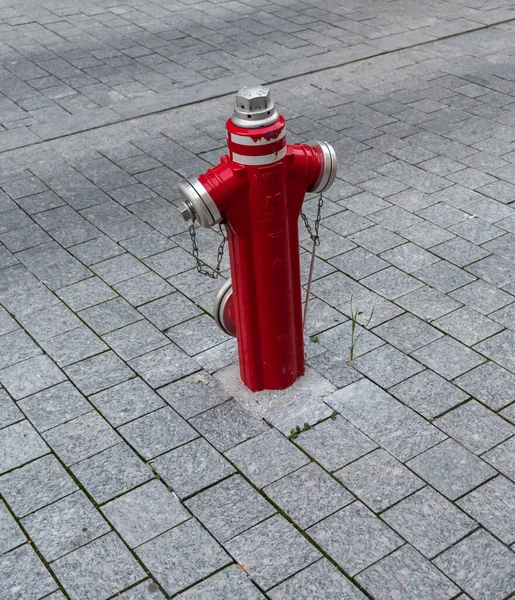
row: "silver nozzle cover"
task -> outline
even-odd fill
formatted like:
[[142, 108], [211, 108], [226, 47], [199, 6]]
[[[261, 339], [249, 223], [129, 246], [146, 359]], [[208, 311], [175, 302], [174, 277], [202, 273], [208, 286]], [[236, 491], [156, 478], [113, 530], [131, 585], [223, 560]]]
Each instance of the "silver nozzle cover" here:
[[254, 128], [265, 127], [271, 125], [277, 121], [279, 117], [272, 100], [270, 90], [260, 85], [251, 87], [244, 87], [239, 90], [235, 97], [235, 107], [231, 121], [237, 126], [245, 128]]

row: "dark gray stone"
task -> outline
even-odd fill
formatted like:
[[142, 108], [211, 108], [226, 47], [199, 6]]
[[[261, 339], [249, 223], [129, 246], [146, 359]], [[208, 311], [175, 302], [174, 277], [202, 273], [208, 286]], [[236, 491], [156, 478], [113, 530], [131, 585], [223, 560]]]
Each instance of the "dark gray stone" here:
[[148, 306], [142, 307], [141, 312], [151, 321], [162, 330], [170, 325], [161, 326], [157, 321], [157, 317], [151, 318], [150, 311], [157, 313], [162, 319], [173, 318], [171, 315], [166, 315], [166, 311], [162, 307], [162, 303], [155, 305], [151, 302], [163, 297], [166, 297], [174, 291], [173, 287], [153, 272], [149, 272], [115, 285], [114, 289], [128, 301], [132, 306], [139, 306], [143, 304], [149, 303]]

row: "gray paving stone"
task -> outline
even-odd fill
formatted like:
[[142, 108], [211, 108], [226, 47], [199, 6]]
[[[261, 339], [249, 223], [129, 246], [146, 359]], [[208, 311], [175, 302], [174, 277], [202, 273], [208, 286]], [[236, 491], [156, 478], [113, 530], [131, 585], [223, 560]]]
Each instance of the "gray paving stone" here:
[[197, 354], [224, 342], [227, 340], [227, 335], [219, 328], [214, 319], [207, 315], [202, 315], [168, 329], [167, 334], [170, 339], [191, 356]]
[[68, 593], [73, 600], [77, 600], [89, 596], [93, 598], [107, 598], [145, 577], [145, 572], [132, 556], [116, 534], [112, 532], [90, 543], [59, 559], [53, 563], [52, 568]]
[[298, 426], [302, 428], [306, 423], [311, 426], [324, 419], [332, 416], [332, 410], [318, 398], [310, 396], [303, 396], [283, 406], [272, 407], [264, 416], [265, 421], [280, 431], [287, 437]]
[[406, 313], [374, 328], [374, 333], [387, 341], [391, 345], [405, 353], [409, 353], [439, 338], [442, 334], [432, 327], [421, 320], [408, 313]]
[[[115, 285], [114, 289], [132, 305], [136, 307], [167, 296], [174, 291], [173, 287], [153, 272], [148, 272]], [[154, 307], [154, 312], [158, 312], [153, 305], [148, 305], [142, 313], [161, 329], [166, 327], [160, 327], [158, 323], [153, 320], [147, 311]]]
[[336, 392], [327, 398], [326, 402], [341, 413], [345, 418], [398, 459], [402, 461], [407, 460], [440, 442], [446, 436], [413, 411], [396, 400], [369, 380], [363, 379]]
[[363, 505], [359, 502], [355, 502], [308, 529], [308, 533], [325, 552], [332, 558], [348, 573], [353, 576], [401, 545], [402, 541], [393, 531]]
[[381, 257], [406, 273], [411, 274], [418, 270], [423, 268], [438, 261], [438, 258], [429, 252], [410, 242], [382, 253]]
[[487, 408], [475, 401], [471, 400], [447, 413], [434, 422], [437, 426], [470, 450], [477, 454], [481, 454], [515, 434], [515, 428]]
[[139, 557], [149, 569], [168, 594], [172, 595], [190, 586], [231, 562], [230, 558], [205, 530], [198, 523], [195, 519], [191, 519], [138, 547], [137, 553]]
[[453, 297], [479, 312], [483, 314], [488, 314], [513, 302], [513, 296], [502, 291], [481, 280], [477, 280], [451, 293]]
[[110, 527], [82, 492], [79, 491], [33, 513], [22, 520], [23, 526], [46, 560], [50, 562], [84, 545], [98, 537], [110, 531]]
[[509, 261], [513, 262], [513, 250], [515, 243], [515, 236], [511, 233], [507, 233], [506, 235], [499, 237], [484, 244], [483, 247], [485, 251], [492, 252], [498, 256], [502, 257]]
[[184, 509], [177, 498], [171, 493], [166, 488], [161, 482], [154, 480], [138, 488], [121, 496], [105, 505], [102, 510], [107, 517], [131, 548], [139, 546], [190, 518], [190, 514]]
[[49, 449], [43, 440], [27, 420], [23, 420], [4, 428], [0, 432], [0, 473], [4, 473], [24, 464], [49, 452]]
[[468, 307], [463, 307], [435, 321], [434, 325], [466, 345], [471, 346], [501, 331], [502, 327], [493, 321]]
[[501, 365], [511, 372], [515, 372], [515, 332], [506, 330], [482, 342], [475, 346], [477, 350]]
[[362, 248], [358, 247], [342, 254], [331, 258], [329, 262], [339, 270], [355, 279], [360, 279], [387, 267], [388, 263], [374, 254]]
[[151, 580], [147, 580], [116, 596], [118, 600], [165, 600], [165, 596], [160, 591], [156, 583]]
[[82, 324], [80, 327], [40, 342], [41, 345], [46, 352], [59, 366], [63, 367], [100, 353], [109, 348], [87, 327]]
[[57, 292], [60, 298], [74, 311], [79, 311], [113, 298], [116, 297], [116, 293], [97, 277], [91, 277], [62, 289]]
[[3, 307], [0, 307], [0, 336], [10, 332], [14, 331], [20, 327], [16, 322]]
[[462, 306], [460, 302], [450, 298], [437, 290], [424, 286], [424, 287], [402, 297], [397, 299], [396, 303], [410, 312], [427, 321], [431, 321], [440, 317]]
[[97, 334], [102, 335], [110, 332], [135, 322], [142, 319], [142, 315], [122, 298], [116, 298], [81, 311], [80, 316]]
[[195, 361], [206, 371], [211, 374], [213, 374], [218, 371], [233, 364], [238, 360], [237, 345], [235, 338], [230, 338], [229, 340], [211, 348], [199, 354], [195, 355]]
[[427, 558], [431, 558], [443, 551], [477, 528], [477, 523], [430, 487], [427, 486], [383, 513], [382, 518], [395, 530]]
[[0, 389], [0, 429], [12, 424], [23, 419], [24, 415], [18, 408], [16, 404], [15, 404], [4, 390]]
[[489, 315], [490, 318], [513, 331], [515, 330], [515, 302]]
[[103, 339], [122, 359], [129, 360], [149, 352], [165, 345], [168, 343], [167, 337], [162, 334], [151, 324], [147, 320], [142, 320], [126, 326], [104, 336]]
[[0, 369], [19, 362], [41, 353], [41, 350], [22, 329], [17, 330], [7, 334], [0, 336], [0, 343], [2, 347], [2, 354], [0, 357]]
[[153, 388], [161, 387], [185, 376], [200, 370], [200, 365], [181, 350], [174, 344], [171, 343], [167, 345], [147, 353], [130, 361], [129, 365]]
[[312, 367], [324, 377], [338, 388], [343, 387], [360, 379], [363, 376], [348, 363], [349, 356], [348, 352], [342, 355], [328, 351], [308, 360], [308, 364]]
[[159, 275], [164, 278], [168, 278], [187, 270], [193, 268], [195, 264], [192, 256], [179, 247], [176, 247], [148, 258], [144, 259], [144, 263]]
[[26, 538], [22, 531], [12, 516], [4, 503], [0, 501], [0, 551], [2, 555], [26, 542]]
[[95, 406], [111, 424], [113, 427], [117, 427], [160, 408], [166, 406], [156, 393], [139, 378], [134, 378], [103, 391], [90, 397], [91, 401]]
[[378, 449], [338, 471], [334, 475], [363, 502], [375, 512], [379, 512], [412, 493], [424, 485], [422, 481], [394, 458], [382, 449]]
[[460, 267], [464, 267], [489, 255], [489, 251], [484, 249], [491, 243], [490, 241], [485, 247], [479, 247], [464, 239], [455, 237], [455, 238], [433, 247], [431, 249], [436, 255]]
[[265, 493], [298, 525], [303, 529], [307, 528], [353, 501], [354, 497], [318, 466], [314, 462], [264, 488]]
[[486, 361], [482, 356], [453, 339], [448, 336], [445, 336], [412, 353], [413, 357], [431, 369], [435, 371], [447, 379], [453, 379]]
[[404, 238], [389, 230], [378, 225], [373, 226], [348, 236], [348, 240], [366, 249], [375, 254], [377, 254], [393, 248], [405, 242]]
[[120, 383], [129, 379], [134, 375], [133, 371], [112, 352], [105, 352], [105, 353], [92, 357], [65, 368], [66, 373], [83, 394], [88, 396]]
[[86, 489], [96, 502], [102, 503], [152, 478], [152, 472], [125, 443], [120, 443], [76, 464], [72, 468], [74, 475]]
[[405, 238], [425, 249], [431, 248], [436, 245], [446, 243], [456, 237], [453, 233], [427, 221], [423, 221], [423, 222], [413, 225], [402, 231], [403, 239]]
[[494, 600], [505, 598], [515, 589], [515, 555], [509, 550], [484, 530], [479, 530], [435, 559], [436, 566], [474, 598], [486, 598]]
[[333, 471], [343, 466], [376, 448], [376, 444], [351, 424], [337, 415], [336, 418], [327, 420], [304, 432], [299, 435], [295, 442], [306, 452], [327, 469]]
[[116, 256], [123, 253], [125, 251], [120, 246], [107, 237], [103, 236], [76, 245], [69, 248], [70, 252], [83, 263], [89, 266], [102, 261]]
[[159, 390], [160, 395], [182, 416], [187, 419], [227, 401], [230, 397], [230, 393], [223, 389], [215, 379], [211, 379], [208, 374], [199, 373], [187, 377], [173, 383]]
[[20, 401], [19, 405], [37, 430], [41, 432], [45, 431], [81, 415], [85, 414], [91, 411], [92, 407], [78, 391], [68, 382], [67, 381], [28, 397]]
[[149, 231], [124, 240], [120, 244], [139, 259], [145, 258], [154, 254], [167, 250], [175, 245], [174, 242], [157, 231]]
[[414, 376], [389, 389], [389, 392], [402, 401], [402, 402], [428, 419], [432, 419], [440, 414], [445, 412], [449, 409], [467, 399], [468, 395], [457, 387], [430, 370], [426, 370]]
[[66, 378], [62, 371], [52, 362], [50, 358], [44, 355], [39, 355], [11, 366], [4, 369], [0, 370], [0, 382], [15, 399], [18, 400], [64, 381]]
[[[331, 351], [332, 354], [342, 357], [342, 362], [348, 361], [350, 357], [350, 348], [353, 344], [352, 325], [349, 321], [322, 333], [319, 337], [319, 342], [324, 347]], [[356, 324], [354, 334], [354, 357], [357, 357], [383, 345], [384, 341], [359, 325]]]
[[96, 275], [102, 278], [107, 284], [111, 286], [148, 272], [148, 268], [130, 254], [124, 254], [108, 259], [102, 262], [95, 264], [92, 268]]
[[459, 506], [477, 521], [506, 544], [511, 544], [515, 539], [515, 484], [501, 475], [474, 490], [458, 501]]
[[448, 439], [409, 461], [407, 465], [421, 477], [448, 498], [452, 500], [456, 499], [495, 475], [496, 471], [454, 440]]
[[190, 420], [192, 425], [211, 443], [219, 450], [223, 452], [244, 441], [268, 430], [268, 428], [264, 422], [256, 418], [252, 414], [242, 407], [234, 400], [229, 401], [219, 405], [198, 415]]
[[484, 454], [482, 458], [502, 473], [514, 481], [515, 481], [515, 438], [511, 438]]
[[380, 295], [390, 300], [394, 300], [408, 293], [413, 291], [422, 286], [421, 282], [411, 277], [393, 266], [367, 277], [362, 280], [363, 284]]
[[128, 423], [120, 427], [119, 432], [141, 455], [147, 459], [153, 458], [187, 442], [198, 436], [197, 432], [171, 408], [165, 407]]
[[[461, 237], [476, 245], [480, 245], [502, 235], [503, 235], [503, 230], [479, 218], [468, 218], [468, 219], [450, 227], [449, 230]], [[467, 269], [474, 273], [473, 265]], [[487, 258], [482, 260], [488, 260], [488, 256]]]
[[223, 598], [226, 600], [259, 600], [266, 597], [252, 584], [250, 579], [244, 575], [237, 566], [231, 565], [179, 595], [180, 600], [209, 600], [216, 597]]
[[343, 575], [327, 560], [323, 558], [269, 591], [268, 595], [274, 600], [364, 600], [365, 596]]
[[297, 530], [282, 517], [277, 515], [235, 537], [225, 544], [227, 549], [243, 567], [257, 584], [265, 590], [270, 588], [317, 560], [321, 555]]
[[389, 345], [385, 345], [381, 347], [357, 358], [353, 363], [354, 367], [368, 378], [383, 387], [388, 388], [406, 379], [423, 370], [424, 367], [403, 353]]
[[275, 513], [275, 509], [240, 476], [236, 475], [202, 492], [186, 502], [188, 508], [218, 541], [224, 543], [269, 517]]
[[235, 471], [234, 467], [201, 437], [159, 457], [151, 463], [153, 468], [181, 499], [189, 496], [231, 474]]
[[35, 551], [28, 543], [18, 548], [0, 556], [0, 593], [2, 598], [6, 600], [17, 600], [21, 598], [40, 598], [57, 589], [57, 584], [37, 555]]
[[442, 260], [421, 269], [412, 274], [431, 286], [444, 293], [451, 291], [474, 280], [474, 277], [465, 271], [446, 261]]
[[408, 600], [450, 600], [460, 591], [457, 587], [412, 547], [406, 545], [370, 567], [356, 578], [366, 591], [379, 600], [394, 600], [399, 597]]
[[225, 452], [227, 458], [236, 465], [239, 470], [258, 487], [261, 488], [308, 463], [309, 459], [281, 434], [276, 429], [263, 433], [230, 449]]
[[22, 317], [20, 317], [20, 322], [29, 334], [38, 342], [57, 336], [80, 326], [81, 322], [63, 303], [59, 303]]
[[72, 465], [118, 443], [121, 439], [117, 434], [97, 412], [93, 411], [45, 432], [44, 438], [66, 465]]

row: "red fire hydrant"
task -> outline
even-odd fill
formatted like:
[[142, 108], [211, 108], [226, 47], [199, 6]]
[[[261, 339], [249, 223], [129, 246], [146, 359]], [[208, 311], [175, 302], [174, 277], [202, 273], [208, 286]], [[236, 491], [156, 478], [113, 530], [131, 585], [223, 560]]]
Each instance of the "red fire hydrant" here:
[[276, 111], [268, 89], [258, 86], [240, 90], [237, 94], [233, 116], [226, 122], [228, 154], [222, 157], [219, 164], [202, 175], [180, 182], [179, 187], [184, 205], [182, 211], [185, 220], [195, 219], [201, 226], [210, 227], [223, 221], [227, 227], [232, 281], [227, 282], [217, 296], [215, 315], [218, 323], [228, 334], [237, 336], [241, 378], [251, 391], [284, 389], [292, 385], [305, 369], [298, 228], [299, 217], [306, 192], [323, 192], [333, 183], [336, 173], [336, 158], [333, 148], [328, 143], [315, 141], [304, 144], [286, 145], [285, 120]]

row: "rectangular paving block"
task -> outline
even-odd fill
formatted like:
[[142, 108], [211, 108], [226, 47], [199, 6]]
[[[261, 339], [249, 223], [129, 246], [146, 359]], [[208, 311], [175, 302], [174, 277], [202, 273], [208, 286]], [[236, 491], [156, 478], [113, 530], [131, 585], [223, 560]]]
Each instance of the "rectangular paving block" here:
[[265, 597], [245, 574], [235, 565], [231, 565], [215, 574], [186, 591], [177, 597], [181, 600], [209, 600], [215, 597], [225, 598], [223, 600], [237, 600], [243, 597], [247, 600], [259, 600]]
[[164, 335], [147, 320], [141, 320], [125, 326], [103, 336], [103, 340], [124, 360], [129, 360], [137, 357], [168, 344], [169, 342], [168, 338]]
[[26, 419], [13, 424], [0, 430], [0, 474], [4, 473], [31, 461], [49, 452], [49, 448], [41, 437]]
[[0, 370], [0, 382], [15, 399], [18, 400], [66, 380], [66, 376], [47, 355], [39, 355]]
[[80, 312], [81, 317], [97, 334], [102, 335], [110, 332], [142, 319], [142, 315], [127, 302], [122, 298], [115, 298], [101, 303], [86, 309]]
[[[515, 372], [515, 332], [506, 330], [482, 342], [475, 346], [476, 350], [496, 362], [509, 371]], [[1, 379], [1, 371], [0, 376]]]
[[162, 347], [151, 351], [139, 357], [133, 359], [128, 363], [151, 387], [156, 388], [163, 386], [201, 369], [200, 365], [181, 350], [174, 343], [170, 343]]
[[506, 441], [484, 454], [482, 458], [502, 473], [511, 479], [515, 481], [515, 436]]
[[80, 327], [40, 342], [46, 353], [61, 367], [75, 363], [102, 352], [109, 349], [88, 327], [81, 325]]
[[0, 501], [0, 550], [1, 554], [4, 554], [16, 547], [26, 543], [26, 537], [12, 516], [4, 503]]
[[22, 420], [24, 417], [23, 413], [22, 413], [14, 402], [4, 390], [0, 389], [0, 429], [18, 421]]
[[119, 358], [112, 352], [109, 351], [104, 353], [84, 360], [64, 368], [65, 372], [82, 393], [88, 396], [125, 381], [134, 376], [134, 372]]
[[434, 325], [467, 346], [471, 346], [495, 334], [502, 330], [502, 326], [468, 307], [465, 306], [434, 321]]
[[16, 600], [21, 597], [42, 598], [58, 588], [57, 584], [32, 547], [28, 543], [20, 547], [0, 556], [0, 596], [6, 600]]
[[388, 388], [424, 370], [423, 366], [402, 352], [387, 344], [353, 360], [353, 366], [360, 372], [368, 378], [384, 388]]
[[431, 369], [449, 380], [453, 379], [486, 361], [481, 355], [455, 340], [449, 336], [445, 336], [412, 353], [413, 357]]

